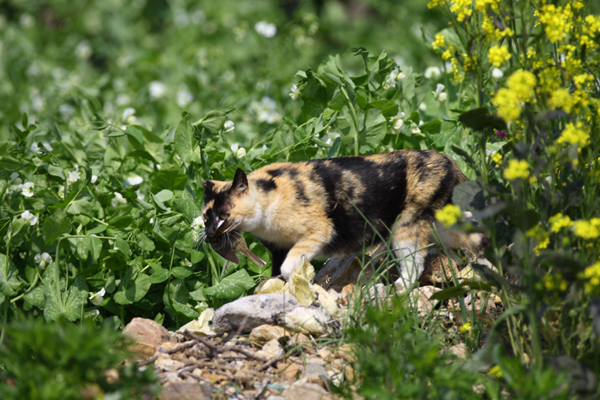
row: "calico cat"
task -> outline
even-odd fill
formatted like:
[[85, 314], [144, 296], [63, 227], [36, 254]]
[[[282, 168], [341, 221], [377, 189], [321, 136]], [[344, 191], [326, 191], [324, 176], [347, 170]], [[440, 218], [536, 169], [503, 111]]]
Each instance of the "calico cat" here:
[[384, 154], [365, 156], [352, 156], [292, 163], [275, 163], [261, 168], [247, 175], [239, 168], [232, 182], [204, 181], [204, 204], [202, 210], [207, 236], [216, 236], [230, 231], [251, 232], [272, 252], [272, 274], [289, 278], [295, 266], [301, 262], [303, 254], [310, 260], [317, 257], [360, 252], [365, 246], [376, 245], [384, 240], [392, 245], [396, 257], [401, 260], [402, 270], [396, 284], [399, 288], [410, 287], [423, 272], [427, 250], [422, 248], [433, 242], [431, 230], [434, 223], [447, 248], [462, 248], [479, 253], [487, 245], [483, 234], [470, 234], [446, 229], [434, 219], [435, 211], [451, 202], [453, 187], [467, 179], [450, 157], [433, 151], [402, 150]]

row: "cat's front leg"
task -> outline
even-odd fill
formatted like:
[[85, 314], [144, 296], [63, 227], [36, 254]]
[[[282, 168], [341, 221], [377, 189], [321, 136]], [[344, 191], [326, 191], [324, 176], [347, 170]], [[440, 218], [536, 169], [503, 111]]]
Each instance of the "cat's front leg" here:
[[303, 255], [310, 262], [320, 251], [323, 246], [322, 242], [314, 237], [296, 243], [288, 253], [281, 267], [281, 274], [287, 282], [293, 274], [295, 268], [301, 265]]

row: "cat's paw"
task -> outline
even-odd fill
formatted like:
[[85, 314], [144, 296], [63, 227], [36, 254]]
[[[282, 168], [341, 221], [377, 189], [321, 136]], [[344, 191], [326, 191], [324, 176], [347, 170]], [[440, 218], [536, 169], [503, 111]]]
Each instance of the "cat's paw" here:
[[281, 267], [281, 274], [284, 280], [289, 281], [296, 267], [299, 266], [302, 260], [301, 259], [297, 259], [291, 258], [287, 257], [289, 258], [286, 258]]

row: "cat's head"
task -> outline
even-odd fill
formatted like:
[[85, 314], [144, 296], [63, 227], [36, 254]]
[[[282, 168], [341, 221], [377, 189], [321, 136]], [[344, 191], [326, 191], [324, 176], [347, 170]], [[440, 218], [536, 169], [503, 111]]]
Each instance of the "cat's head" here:
[[232, 182], [226, 182], [209, 180], [201, 182], [205, 188], [204, 195], [204, 203], [202, 209], [202, 213], [206, 230], [206, 235], [211, 236], [218, 236], [233, 230], [241, 224], [247, 217], [252, 215], [254, 207], [249, 195], [249, 187], [246, 174], [239, 167]]

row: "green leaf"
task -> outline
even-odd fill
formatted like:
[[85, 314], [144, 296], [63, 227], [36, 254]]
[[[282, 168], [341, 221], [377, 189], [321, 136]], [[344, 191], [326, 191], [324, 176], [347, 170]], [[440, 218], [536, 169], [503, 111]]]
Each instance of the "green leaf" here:
[[175, 151], [179, 156], [182, 162], [188, 163], [191, 162], [201, 163], [201, 150], [200, 145], [194, 136], [193, 128], [190, 123], [188, 114], [186, 113], [178, 124], [174, 138], [174, 143]]
[[125, 305], [128, 304], [132, 304], [141, 300], [146, 295], [152, 284], [150, 276], [143, 274], [136, 275], [133, 270], [134, 267], [130, 267], [123, 278], [116, 293], [114, 294], [113, 298], [116, 303]]
[[476, 181], [466, 181], [461, 183], [454, 188], [452, 199], [453, 204], [460, 206], [462, 210], [482, 210], [485, 206], [485, 199], [482, 186]]
[[409, 100], [414, 99], [414, 94], [416, 82], [415, 75], [412, 71], [411, 66], [403, 70], [406, 76], [402, 83], [402, 98]]
[[184, 189], [188, 179], [186, 174], [182, 172], [180, 168], [174, 166], [170, 167], [164, 167], [159, 171], [157, 172], [154, 180], [152, 185], [151, 192], [156, 193], [164, 189], [168, 189], [172, 191]]
[[44, 290], [42, 286], [36, 286], [36, 287], [28, 291], [24, 295], [24, 300], [31, 305], [43, 309], [45, 304]]
[[440, 133], [441, 127], [441, 122], [438, 120], [434, 120], [420, 126], [421, 131], [424, 132], [431, 134], [436, 134]]
[[137, 234], [138, 241], [138, 245], [141, 249], [145, 251], [150, 251], [148, 252], [155, 250], [155, 245], [153, 241], [145, 234], [141, 232]]
[[495, 115], [489, 113], [489, 110], [485, 107], [480, 108], [468, 111], [461, 114], [458, 119], [462, 124], [474, 130], [482, 130], [486, 128], [490, 128], [502, 130], [506, 130], [506, 124], [503, 119]]
[[359, 135], [359, 152], [363, 154], [373, 149], [381, 143], [387, 132], [387, 122], [380, 109], [367, 109], [365, 112], [364, 121], [364, 125]]
[[450, 287], [437, 292], [433, 294], [430, 298], [430, 300], [435, 300], [444, 301], [451, 298], [456, 297], [463, 297], [471, 289], [460, 286], [453, 286], [455, 287]]
[[157, 271], [156, 271], [151, 275], [150, 276], [150, 282], [154, 284], [155, 283], [161, 283], [165, 281], [169, 278], [169, 271], [166, 269], [161, 269]]
[[8, 259], [4, 254], [0, 254], [0, 293], [1, 293], [7, 296], [13, 296], [17, 294], [21, 287], [21, 283], [19, 281], [17, 277], [18, 273], [17, 269], [12, 260]]
[[55, 242], [59, 239], [62, 234], [65, 234], [70, 232], [72, 228], [69, 218], [65, 216], [64, 210], [60, 209], [56, 209], [52, 215], [45, 220], [43, 225], [42, 232], [42, 236], [46, 244], [49, 245]]
[[200, 315], [198, 312], [188, 305], [189, 297], [190, 299], [189, 292], [183, 279], [176, 279], [168, 284], [163, 295], [163, 303], [168, 307], [172, 307], [175, 311], [184, 315], [190, 318], [196, 318]]
[[[70, 321], [75, 321], [80, 318], [84, 307], [87, 301], [88, 293], [88, 288], [81, 276], [78, 276], [71, 285], [66, 293], [62, 289], [64, 280], [59, 284], [51, 279], [47, 279], [44, 286], [45, 305], [44, 306], [44, 316], [47, 322], [55, 321], [61, 318], [65, 318]], [[47, 272], [53, 275], [50, 271], [53, 268], [57, 268], [56, 263], [52, 263]]]
[[202, 127], [206, 129], [213, 134], [217, 134], [222, 128], [227, 118], [227, 115], [235, 109], [232, 107], [222, 110], [218, 110], [210, 111], [205, 117], [191, 125], [195, 126]]
[[108, 221], [109, 225], [119, 229], [123, 229], [129, 227], [133, 224], [134, 220], [135, 219], [131, 216], [127, 215], [121, 215], [112, 218]]
[[172, 268], [172, 275], [176, 278], [180, 279], [184, 279], [188, 277], [193, 274], [193, 271], [191, 267], [176, 267]]
[[66, 210], [67, 214], [76, 215], [82, 214], [89, 215], [94, 215], [95, 205], [91, 203], [87, 197], [85, 197], [78, 200], [73, 201], [68, 205]]
[[206, 296], [210, 296], [222, 299], [229, 299], [236, 298], [243, 294], [247, 290], [251, 289], [255, 284], [254, 280], [253, 280], [245, 269], [242, 269], [224, 278], [221, 282], [214, 286], [204, 289], [203, 291]]
[[389, 100], [381, 100], [369, 103], [365, 107], [365, 109], [376, 108], [380, 109], [384, 117], [388, 119], [397, 115], [399, 108], [397, 104]]
[[49, 175], [61, 178], [63, 180], [65, 180], [65, 177], [63, 169], [59, 167], [57, 167], [53, 165], [48, 164], [44, 164], [43, 166], [46, 171], [47, 171]]
[[139, 151], [144, 151], [156, 162], [160, 163], [163, 161], [164, 141], [159, 136], [143, 127], [136, 125], [127, 126], [125, 133], [128, 135], [129, 141], [133, 148]]
[[9, 156], [2, 156], [4, 157], [0, 157], [0, 170], [6, 171], [8, 172], [12, 172], [20, 170], [23, 166], [23, 165], [20, 161], [13, 157]]
[[22, 218], [16, 218], [12, 223], [10, 227], [11, 245], [17, 245], [21, 243], [24, 237], [28, 231], [30, 224], [29, 220]]
[[162, 203], [163, 203], [172, 199], [173, 197], [173, 192], [169, 190], [163, 190], [153, 196], [155, 197], [154, 198]]

